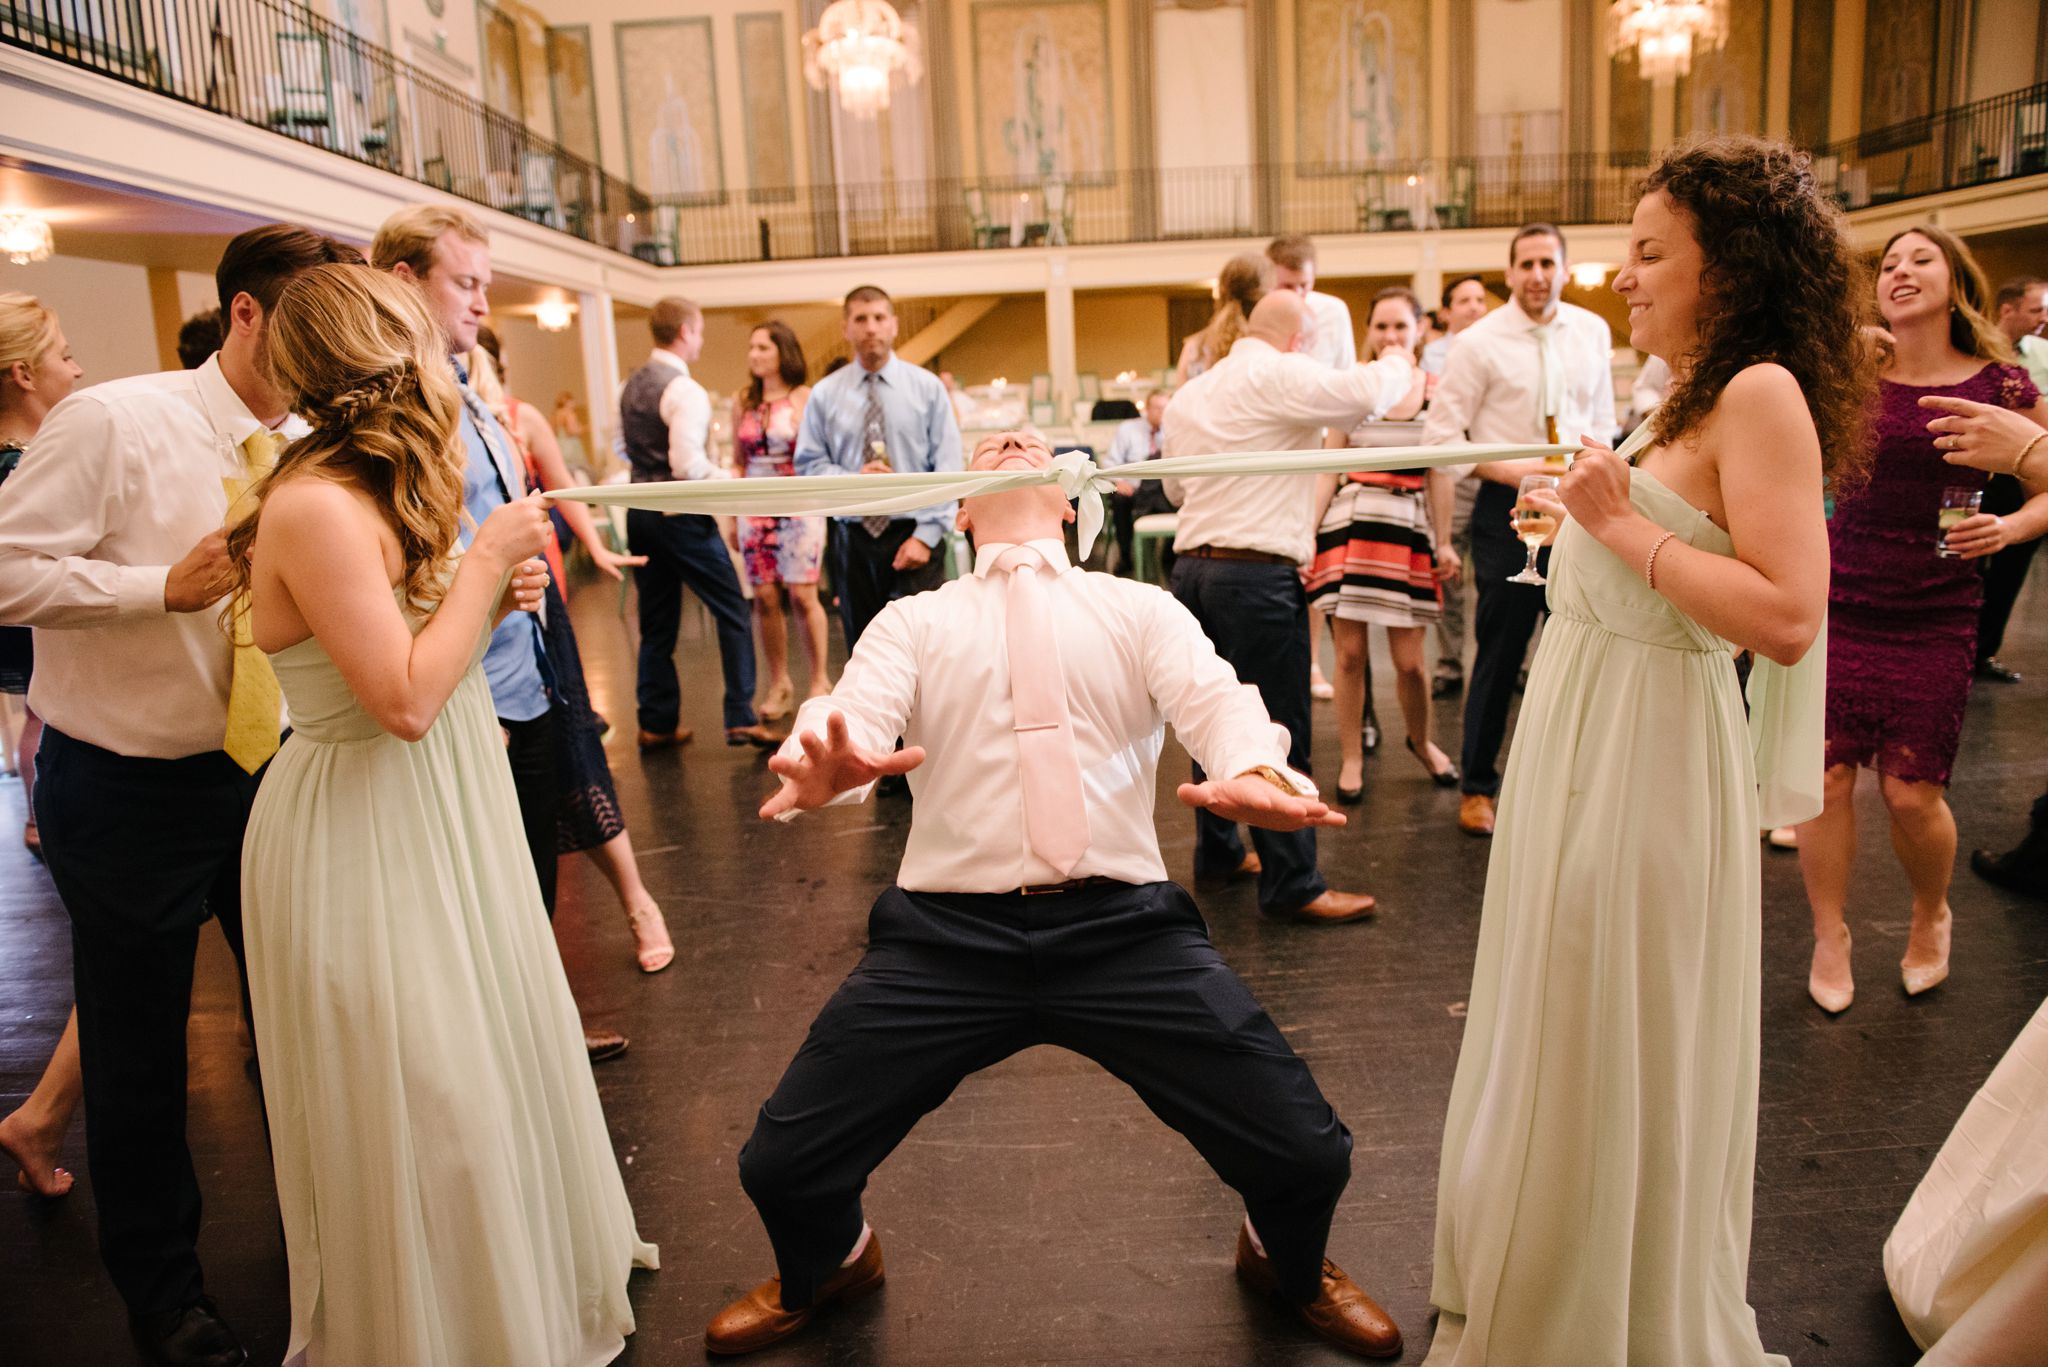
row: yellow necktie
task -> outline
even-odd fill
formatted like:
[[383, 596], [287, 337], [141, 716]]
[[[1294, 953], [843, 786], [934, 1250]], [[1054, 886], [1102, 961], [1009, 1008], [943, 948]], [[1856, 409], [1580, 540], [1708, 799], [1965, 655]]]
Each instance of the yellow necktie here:
[[[280, 687], [266, 656], [254, 646], [247, 595], [237, 598], [233, 610], [233, 665], [223, 750], [246, 772], [255, 774], [276, 752], [280, 743]], [[223, 484], [230, 505], [226, 523], [231, 526], [254, 511], [242, 505], [248, 486], [274, 463], [281, 443], [274, 433], [260, 429], [241, 444], [246, 470], [244, 477], [224, 477]]]

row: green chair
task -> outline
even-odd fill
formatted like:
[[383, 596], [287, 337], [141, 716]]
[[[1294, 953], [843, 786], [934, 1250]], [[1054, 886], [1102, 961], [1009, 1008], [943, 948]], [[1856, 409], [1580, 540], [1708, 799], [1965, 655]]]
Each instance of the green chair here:
[[423, 183], [452, 193], [454, 188], [454, 180], [451, 169], [445, 157], [436, 156], [424, 159], [421, 169], [421, 178]]
[[1471, 226], [1474, 189], [1474, 168], [1469, 161], [1456, 161], [1448, 169], [1445, 199], [1433, 206], [1437, 227], [1442, 228], [1465, 228]]
[[1178, 518], [1176, 513], [1155, 513], [1136, 518], [1133, 524], [1133, 577], [1142, 582], [1159, 583], [1160, 543], [1170, 545], [1177, 532]]
[[313, 130], [314, 139], [325, 144], [331, 136], [335, 119], [327, 39], [316, 33], [279, 33], [274, 38], [280, 74], [266, 78], [266, 88], [270, 97], [267, 121], [277, 131], [304, 138], [303, 130]]

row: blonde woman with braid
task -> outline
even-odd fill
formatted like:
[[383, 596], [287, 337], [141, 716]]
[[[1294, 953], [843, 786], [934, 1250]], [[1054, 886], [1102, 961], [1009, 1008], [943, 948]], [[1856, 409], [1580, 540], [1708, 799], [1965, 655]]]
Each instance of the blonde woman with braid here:
[[251, 993], [292, 1283], [291, 1362], [401, 1366], [460, 1362], [565, 1367], [612, 1360], [634, 1323], [625, 1288], [630, 1267], [655, 1264], [655, 1250], [638, 1239], [521, 825], [513, 783], [480, 659], [495, 623], [542, 601], [545, 512], [537, 495], [494, 509], [458, 555], [464, 488], [460, 393], [418, 292], [394, 277], [359, 267], [321, 267], [287, 285], [270, 320], [268, 363], [314, 431], [287, 448], [226, 540], [236, 602], [247, 602], [254, 646], [268, 654], [295, 726], [260, 789], [244, 843], [243, 886]]

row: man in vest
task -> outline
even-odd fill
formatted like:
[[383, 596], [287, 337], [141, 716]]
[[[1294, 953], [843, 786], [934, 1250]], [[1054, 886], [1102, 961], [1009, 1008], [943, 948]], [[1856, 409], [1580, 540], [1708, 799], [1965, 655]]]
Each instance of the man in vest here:
[[[723, 718], [727, 745], [775, 748], [783, 737], [759, 724], [753, 706], [755, 663], [750, 612], [714, 517], [693, 514], [670, 514], [634, 509], [627, 514], [630, 551], [648, 559], [637, 571], [640, 642], [637, 685], [639, 745], [643, 754], [689, 741], [691, 732], [679, 727], [680, 693], [674, 658], [685, 584], [710, 610], [716, 626], [724, 677]], [[703, 314], [692, 301], [672, 296], [657, 300], [648, 319], [654, 347], [648, 362], [627, 379], [619, 395], [619, 442], [634, 483], [723, 478], [706, 453], [711, 411], [708, 394], [689, 372], [703, 345]]]

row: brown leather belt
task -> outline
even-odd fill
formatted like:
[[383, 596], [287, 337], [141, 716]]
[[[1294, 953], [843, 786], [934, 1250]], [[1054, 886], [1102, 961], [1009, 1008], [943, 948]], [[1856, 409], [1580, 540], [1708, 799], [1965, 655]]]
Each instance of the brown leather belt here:
[[1102, 876], [1087, 876], [1058, 883], [1022, 886], [1014, 891], [1019, 896], [1035, 896], [1067, 893], [1090, 888], [1114, 885], [1127, 886], [1123, 880]]
[[1248, 549], [1203, 545], [1175, 552], [1179, 555], [1197, 558], [1294, 566], [1298, 564], [1294, 557]]

